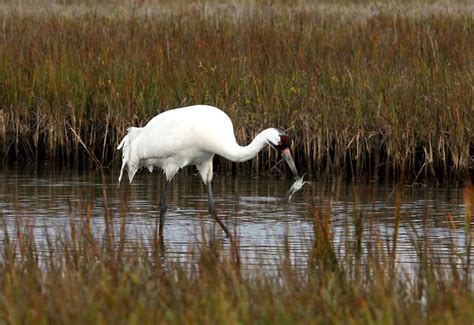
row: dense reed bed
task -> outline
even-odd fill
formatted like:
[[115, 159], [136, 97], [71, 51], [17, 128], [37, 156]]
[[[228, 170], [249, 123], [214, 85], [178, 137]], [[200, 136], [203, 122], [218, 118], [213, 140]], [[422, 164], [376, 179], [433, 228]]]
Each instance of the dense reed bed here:
[[[185, 254], [177, 258], [167, 258], [166, 247], [155, 238], [138, 239], [126, 237], [127, 213], [107, 210], [104, 215], [104, 231], [95, 230], [91, 219], [91, 205], [83, 211], [72, 210], [69, 228], [45, 229], [43, 233], [33, 230], [26, 220], [17, 220], [16, 224], [1, 226], [0, 281], [0, 319], [9, 323], [173, 323], [184, 324], [207, 323], [305, 323], [402, 323], [413, 324], [428, 323], [471, 324], [474, 319], [471, 214], [472, 191], [467, 186], [464, 193], [466, 213], [460, 224], [448, 216], [447, 221], [454, 232], [464, 228], [465, 244], [461, 247], [454, 237], [449, 247], [451, 255], [446, 264], [441, 263], [440, 256], [433, 248], [430, 233], [413, 231], [412, 239], [416, 252], [416, 260], [412, 267], [402, 269], [396, 253], [397, 249], [400, 198], [397, 193], [397, 207], [394, 213], [393, 235], [388, 236], [380, 233], [362, 213], [349, 216], [341, 241], [335, 241], [331, 224], [331, 206], [313, 209], [307, 212], [313, 223], [313, 241], [308, 250], [306, 265], [295, 264], [291, 257], [292, 247], [289, 242], [284, 242], [284, 249], [271, 270], [260, 268], [258, 258], [249, 268], [239, 255], [239, 242], [228, 243], [203, 238]], [[113, 219], [119, 220], [115, 228]], [[79, 219], [76, 212], [84, 216]]]
[[[225, 110], [235, 122], [235, 132], [239, 142], [248, 143], [255, 134], [267, 126], [281, 126], [291, 134], [298, 164], [310, 173], [346, 173], [350, 176], [372, 178], [404, 175], [416, 180], [429, 175], [438, 181], [450, 180], [473, 168], [474, 140], [472, 127], [474, 123], [473, 97], [474, 27], [472, 6], [462, 2], [409, 4], [386, 2], [381, 4], [341, 2], [334, 4], [301, 2], [296, 7], [284, 1], [268, 2], [229, 2], [187, 3], [146, 2], [127, 5], [118, 0], [113, 6], [99, 1], [71, 1], [48, 5], [40, 1], [28, 6], [4, 5], [0, 31], [0, 92], [2, 155], [13, 161], [44, 162], [73, 165], [90, 163], [100, 166], [110, 166], [118, 161], [119, 153], [114, 149], [129, 125], [145, 125], [152, 116], [166, 109], [198, 103], [212, 104]], [[276, 155], [265, 150], [256, 162], [241, 165], [244, 170], [255, 172], [274, 172], [269, 163]]]

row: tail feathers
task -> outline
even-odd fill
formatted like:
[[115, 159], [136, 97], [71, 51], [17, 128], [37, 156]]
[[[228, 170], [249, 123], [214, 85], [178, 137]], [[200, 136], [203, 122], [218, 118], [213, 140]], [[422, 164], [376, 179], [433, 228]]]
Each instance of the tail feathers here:
[[117, 148], [118, 150], [122, 149], [122, 164], [119, 177], [119, 185], [123, 175], [124, 168], [127, 166], [127, 170], [130, 184], [132, 182], [133, 178], [139, 167], [139, 158], [136, 153], [136, 149], [134, 145], [134, 141], [140, 133], [141, 128], [132, 127], [128, 128], [128, 133], [123, 139]]

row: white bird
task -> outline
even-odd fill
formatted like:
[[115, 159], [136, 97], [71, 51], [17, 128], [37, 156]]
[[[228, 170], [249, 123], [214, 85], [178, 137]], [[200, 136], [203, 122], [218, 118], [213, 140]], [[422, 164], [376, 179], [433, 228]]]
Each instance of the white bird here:
[[229, 238], [231, 235], [227, 228], [218, 217], [213, 200], [211, 183], [213, 178], [213, 158], [215, 154], [235, 162], [242, 162], [254, 158], [265, 146], [270, 145], [279, 151], [296, 177], [297, 173], [289, 148], [289, 138], [282, 130], [275, 128], [268, 128], [259, 133], [248, 146], [240, 146], [236, 141], [232, 122], [227, 114], [215, 107], [204, 105], [196, 105], [166, 111], [154, 117], [143, 127], [128, 127], [128, 133], [122, 140], [117, 149], [122, 149], [122, 164], [119, 179], [120, 184], [124, 169], [127, 168], [130, 184], [139, 168], [146, 167], [151, 172], [155, 166], [163, 169], [166, 179], [165, 187], [160, 197], [160, 212], [159, 235], [162, 240], [163, 236], [164, 218], [166, 211], [166, 197], [170, 183], [178, 171], [185, 166], [192, 165], [196, 166], [204, 183], [208, 186], [208, 206], [209, 212], [224, 231]]

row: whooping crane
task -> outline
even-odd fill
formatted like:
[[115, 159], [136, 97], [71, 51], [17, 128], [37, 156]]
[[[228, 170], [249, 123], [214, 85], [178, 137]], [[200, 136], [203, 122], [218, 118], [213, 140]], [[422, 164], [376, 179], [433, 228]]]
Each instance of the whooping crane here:
[[167, 209], [166, 198], [170, 183], [178, 171], [185, 166], [192, 165], [196, 166], [204, 183], [208, 188], [208, 211], [222, 228], [228, 237], [232, 237], [230, 232], [218, 216], [213, 199], [211, 183], [213, 176], [213, 158], [215, 154], [235, 162], [242, 162], [254, 158], [266, 145], [270, 145], [280, 152], [296, 177], [298, 174], [289, 149], [289, 138], [282, 130], [275, 128], [268, 128], [259, 133], [248, 146], [240, 146], [236, 141], [232, 122], [227, 114], [215, 107], [204, 105], [197, 105], [187, 107], [172, 109], [159, 114], [153, 118], [143, 127], [128, 127], [128, 133], [122, 140], [117, 149], [122, 149], [122, 164], [119, 179], [119, 184], [126, 166], [130, 183], [138, 169], [144, 167], [148, 168], [150, 172], [156, 167], [162, 168], [166, 177], [166, 183], [160, 198], [160, 209], [159, 238], [163, 238], [164, 217]]

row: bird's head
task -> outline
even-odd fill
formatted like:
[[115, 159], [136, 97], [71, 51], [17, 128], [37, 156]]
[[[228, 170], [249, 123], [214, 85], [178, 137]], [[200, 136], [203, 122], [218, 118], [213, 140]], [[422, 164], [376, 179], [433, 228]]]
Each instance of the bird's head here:
[[289, 148], [289, 138], [287, 134], [282, 130], [278, 128], [271, 128], [266, 130], [265, 130], [267, 142], [275, 149], [280, 152], [284, 150]]
[[297, 177], [298, 173], [291, 154], [290, 149], [289, 151], [290, 140], [287, 134], [282, 130], [278, 128], [270, 128], [267, 137], [267, 142], [275, 149], [282, 154], [282, 156], [292, 171], [295, 177]]

